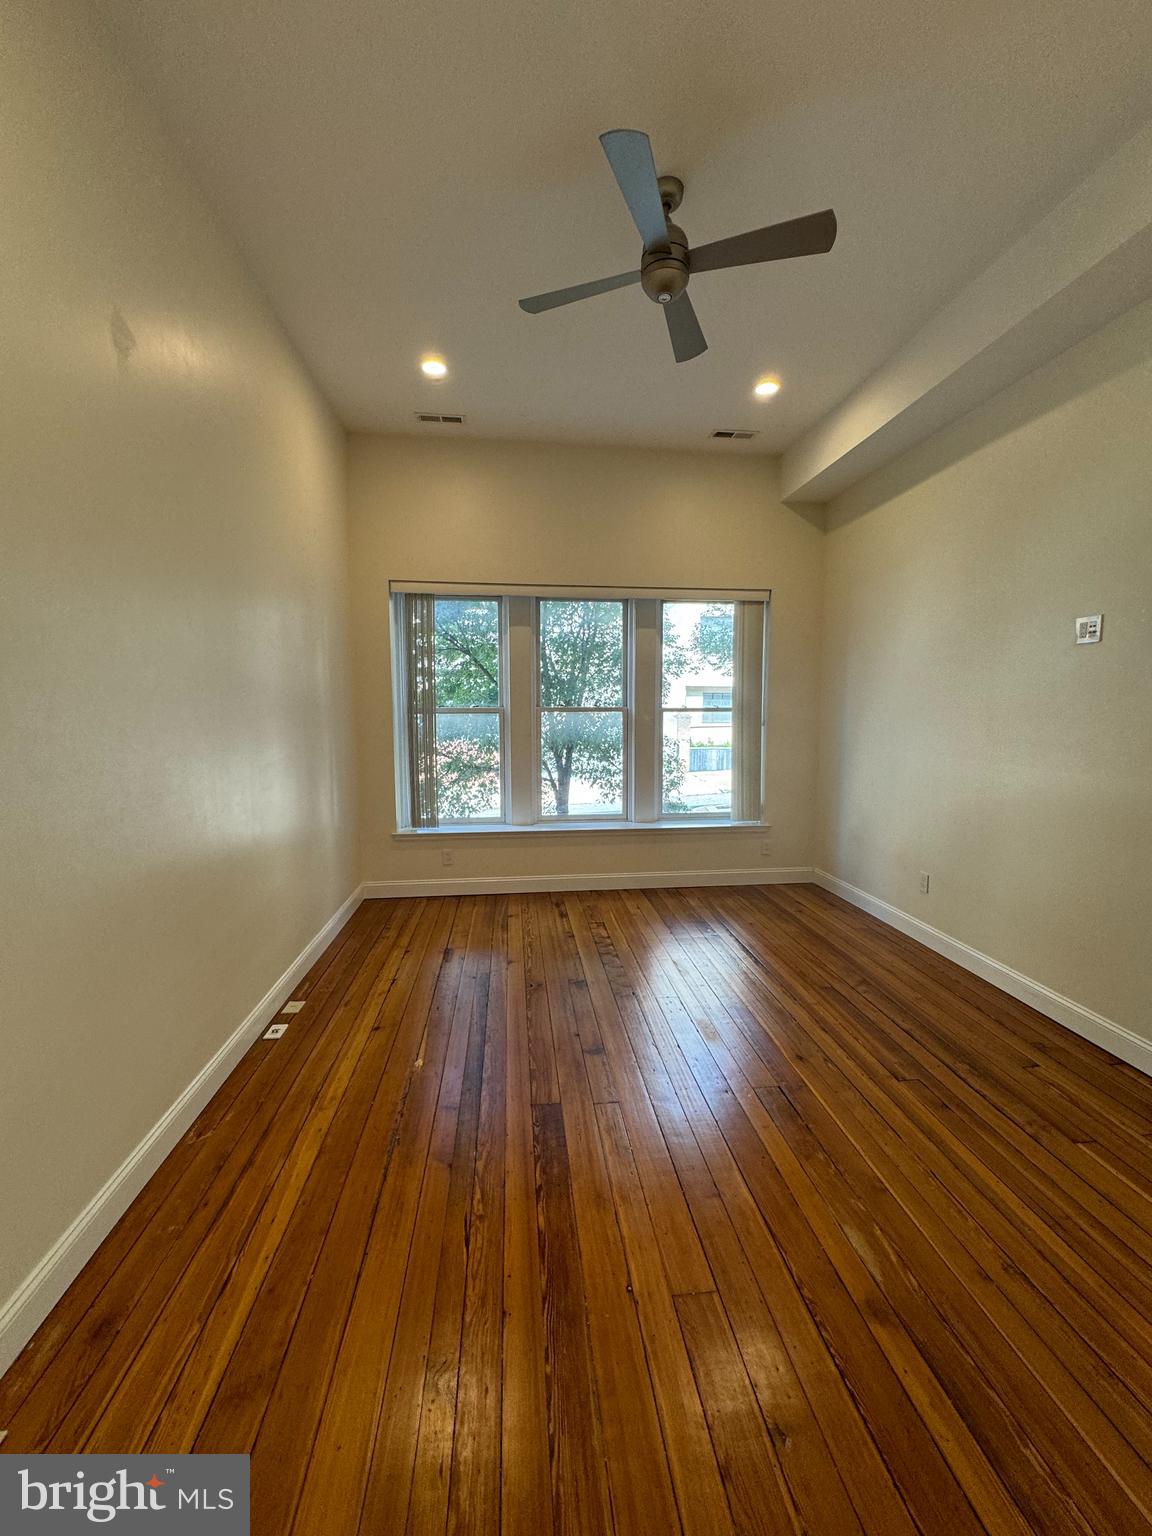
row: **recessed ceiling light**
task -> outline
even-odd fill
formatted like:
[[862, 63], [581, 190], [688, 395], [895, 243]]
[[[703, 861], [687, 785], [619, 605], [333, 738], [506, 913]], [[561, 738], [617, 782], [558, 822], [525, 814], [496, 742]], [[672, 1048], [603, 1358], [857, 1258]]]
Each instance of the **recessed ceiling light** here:
[[769, 398], [777, 394], [781, 388], [780, 380], [772, 376], [766, 376], [758, 381], [754, 387], [754, 394], [760, 398]]
[[420, 366], [422, 371], [429, 379], [442, 379], [446, 376], [448, 371], [447, 364], [439, 356], [428, 356], [422, 359]]

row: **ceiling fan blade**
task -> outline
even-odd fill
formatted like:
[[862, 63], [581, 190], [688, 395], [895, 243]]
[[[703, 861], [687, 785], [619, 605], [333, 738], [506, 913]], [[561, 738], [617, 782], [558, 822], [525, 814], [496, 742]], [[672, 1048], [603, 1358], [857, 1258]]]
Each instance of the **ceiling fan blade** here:
[[728, 268], [743, 265], [823, 253], [831, 249], [836, 239], [837, 224], [834, 212], [830, 209], [820, 212], [693, 248], [690, 253], [690, 269], [692, 273]]
[[639, 269], [613, 276], [519, 300], [520, 307], [528, 313], [537, 313], [639, 282], [641, 275]]
[[646, 249], [667, 244], [667, 225], [649, 138], [645, 133], [633, 130], [613, 130], [600, 135], [600, 142]]
[[707, 350], [707, 344], [690, 299], [686, 293], [682, 293], [679, 297], [662, 306], [677, 364], [692, 359]]

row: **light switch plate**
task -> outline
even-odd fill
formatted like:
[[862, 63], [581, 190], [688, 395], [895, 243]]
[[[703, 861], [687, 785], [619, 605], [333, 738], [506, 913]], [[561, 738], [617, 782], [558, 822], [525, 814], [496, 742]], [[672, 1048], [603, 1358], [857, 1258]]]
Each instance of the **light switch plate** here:
[[1102, 630], [1102, 613], [1079, 617], [1076, 621], [1076, 644], [1091, 644], [1100, 642]]

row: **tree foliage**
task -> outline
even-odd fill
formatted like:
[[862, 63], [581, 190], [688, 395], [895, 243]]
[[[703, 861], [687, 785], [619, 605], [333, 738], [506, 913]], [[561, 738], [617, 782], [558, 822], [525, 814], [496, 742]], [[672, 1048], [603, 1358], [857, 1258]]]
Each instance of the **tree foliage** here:
[[496, 600], [438, 599], [436, 603], [435, 654], [436, 704], [441, 709], [496, 707], [500, 703], [499, 610]]
[[695, 627], [694, 646], [701, 661], [709, 668], [719, 673], [730, 674], [733, 666], [734, 654], [733, 623], [733, 610], [731, 605], [709, 604], [701, 614]]
[[[541, 724], [541, 786], [544, 814], [569, 816], [571, 787], [576, 781], [594, 787], [604, 805], [620, 804], [623, 788], [622, 718], [616, 711], [624, 705], [623, 606], [620, 602], [572, 601], [543, 601], [540, 606], [540, 696], [544, 711]], [[573, 710], [591, 710], [602, 706], [604, 713], [566, 713]]]
[[[440, 711], [497, 708], [500, 702], [499, 606], [495, 600], [436, 599], [435, 662], [436, 703]], [[437, 797], [440, 819], [450, 820], [499, 815], [500, 795], [499, 733], [495, 716], [460, 714], [437, 716]]]

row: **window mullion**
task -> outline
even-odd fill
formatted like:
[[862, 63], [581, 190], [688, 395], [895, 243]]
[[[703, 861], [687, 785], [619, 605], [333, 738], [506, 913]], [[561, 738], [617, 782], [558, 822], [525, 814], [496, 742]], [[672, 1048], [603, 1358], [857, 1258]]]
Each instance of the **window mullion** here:
[[660, 745], [662, 738], [661, 683], [661, 636], [662, 604], [656, 599], [636, 599], [631, 603], [632, 663], [632, 818], [639, 823], [659, 820], [660, 806]]
[[507, 814], [512, 825], [528, 825], [536, 820], [535, 775], [536, 745], [534, 603], [532, 598], [516, 596], [505, 599], [507, 618], [506, 640], [507, 760], [506, 776]]

